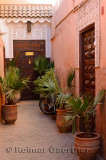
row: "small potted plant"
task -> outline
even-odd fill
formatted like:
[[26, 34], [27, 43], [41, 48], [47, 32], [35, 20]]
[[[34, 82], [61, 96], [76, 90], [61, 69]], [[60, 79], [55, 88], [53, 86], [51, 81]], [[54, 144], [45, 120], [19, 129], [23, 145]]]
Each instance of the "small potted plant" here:
[[68, 107], [70, 110], [65, 118], [66, 120], [70, 120], [70, 122], [72, 125], [73, 132], [75, 132], [76, 123], [76, 119], [79, 118], [79, 119], [83, 119], [85, 123], [85, 132], [79, 132], [75, 134], [75, 147], [80, 158], [80, 159], [87, 160], [94, 160], [96, 155], [99, 151], [100, 147], [100, 138], [99, 134], [95, 133], [90, 131], [90, 127], [91, 123], [90, 123], [92, 115], [93, 116], [95, 116], [96, 109], [96, 105], [102, 101], [105, 94], [105, 90], [102, 89], [97, 95], [93, 101], [91, 97], [92, 96], [75, 97], [70, 97], [67, 102], [68, 106]]
[[59, 108], [56, 109], [57, 114], [56, 119], [56, 125], [60, 132], [63, 133], [67, 133], [71, 131], [72, 129], [72, 125], [71, 127], [70, 121], [65, 121], [64, 117], [67, 115], [67, 111], [69, 111], [65, 108], [67, 99], [69, 98], [70, 94], [68, 93], [64, 94], [66, 93], [62, 93], [64, 92], [60, 89], [59, 93], [57, 94], [56, 103], [57, 104]]
[[35, 59], [34, 64], [34, 70], [37, 72], [40, 77], [43, 75], [44, 75], [45, 71], [49, 69], [49, 62], [48, 61], [45, 57], [39, 56], [39, 57]]
[[75, 75], [75, 70], [73, 69], [71, 69], [71, 71], [69, 75], [68, 74], [67, 84], [69, 91], [68, 93], [64, 93], [64, 92], [60, 87], [59, 81], [57, 79], [55, 75], [54, 69], [52, 67], [50, 70], [46, 71], [44, 75], [43, 76], [38, 78], [34, 83], [35, 83], [35, 90], [36, 94], [37, 92], [42, 94], [45, 98], [44, 100], [48, 98], [51, 98], [53, 95], [55, 98], [55, 105], [57, 106], [57, 110], [55, 111], [57, 111], [56, 122], [58, 129], [59, 127], [60, 132], [67, 132], [71, 131], [71, 125], [69, 125], [69, 123], [64, 120], [64, 115], [66, 114], [67, 110], [65, 107], [65, 102], [70, 95], [72, 95], [71, 89], [72, 85], [72, 82]]
[[[43, 97], [42, 90], [42, 86], [39, 87], [39, 83], [40, 85], [42, 80], [44, 80], [42, 78], [43, 74], [44, 76], [45, 74], [50, 68], [54, 68], [54, 62], [49, 63], [49, 61], [47, 60], [48, 59], [42, 56], [38, 56], [40, 57], [35, 58], [34, 65], [34, 70], [37, 72], [38, 76], [37, 80], [34, 81], [35, 86], [35, 90], [36, 94], [39, 94], [40, 95], [40, 101], [42, 99], [42, 101], [45, 105], [47, 103], [47, 99], [46, 99], [44, 95]], [[40, 103], [41, 101], [38, 102]]]
[[59, 89], [59, 86], [55, 75], [54, 70], [52, 67], [51, 69], [47, 70], [43, 76], [36, 78], [38, 79], [34, 81], [35, 86], [35, 90], [34, 91], [39, 94], [41, 95], [40, 100], [39, 104], [40, 103], [42, 102], [44, 105], [46, 110], [47, 99], [53, 98], [51, 97], [53, 96], [55, 97]]
[[3, 118], [6, 124], [7, 122], [7, 124], [14, 123], [16, 121], [17, 117], [17, 104], [16, 106], [17, 99], [17, 95], [20, 94], [21, 91], [26, 87], [28, 87], [27, 84], [29, 81], [29, 77], [27, 78], [21, 78], [20, 74], [19, 69], [13, 66], [10, 66], [6, 72], [6, 74], [4, 78], [0, 77], [0, 86], [2, 89], [3, 94], [4, 92], [5, 98], [5, 104], [2, 105], [2, 108]]
[[60, 132], [65, 133], [70, 132], [72, 129], [72, 124], [71, 126], [70, 121], [65, 121], [64, 117], [67, 115], [68, 109], [66, 107], [66, 101], [67, 101], [69, 97], [73, 95], [73, 85], [72, 83], [75, 76], [75, 69], [73, 68], [71, 68], [70, 71], [67, 76], [67, 81], [66, 88], [62, 91], [63, 90], [59, 88], [59, 90], [57, 96], [56, 102], [59, 107], [58, 109], [57, 107], [57, 111], [56, 109], [57, 113], [56, 124]]

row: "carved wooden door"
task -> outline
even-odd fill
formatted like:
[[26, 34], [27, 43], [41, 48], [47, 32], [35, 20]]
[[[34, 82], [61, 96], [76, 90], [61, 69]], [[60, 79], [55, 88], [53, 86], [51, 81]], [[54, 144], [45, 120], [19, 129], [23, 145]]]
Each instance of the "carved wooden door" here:
[[26, 88], [22, 93], [21, 99], [24, 100], [33, 100], [38, 98], [38, 94], [37, 96], [33, 91], [34, 91], [34, 86], [33, 82], [37, 77], [38, 76], [36, 72], [35, 72], [33, 68], [34, 68], [34, 61], [35, 57], [38, 57], [40, 55], [45, 56], [45, 41], [43, 40], [21, 40], [19, 41], [15, 40], [14, 43], [14, 56], [15, 58], [17, 54], [18, 55], [17, 60], [17, 67], [20, 68], [21, 72], [21, 75], [25, 77], [31, 76], [30, 77], [30, 81], [32, 82], [28, 83], [29, 89]]
[[93, 28], [92, 30], [88, 31], [83, 34], [83, 59], [84, 63], [83, 61], [83, 81], [84, 85], [83, 83], [84, 87], [83, 85], [84, 91], [84, 93], [91, 94], [94, 96], [95, 94], [95, 43], [94, 45], [95, 41], [95, 33]]

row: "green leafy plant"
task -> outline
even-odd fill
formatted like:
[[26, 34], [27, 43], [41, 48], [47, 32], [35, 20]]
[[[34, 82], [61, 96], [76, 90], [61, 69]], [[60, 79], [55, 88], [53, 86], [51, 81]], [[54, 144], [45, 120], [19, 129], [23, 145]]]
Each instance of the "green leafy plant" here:
[[73, 87], [74, 87], [72, 83], [75, 76], [75, 69], [73, 68], [71, 68], [69, 74], [68, 72], [67, 82], [67, 86], [69, 90], [70, 93], [73, 94]]
[[[65, 88], [64, 90], [60, 88], [60, 84], [56, 76], [55, 75], [54, 69], [52, 67], [54, 67], [54, 61], [53, 63], [52, 61], [53, 64], [51, 68], [52, 69], [47, 70], [43, 76], [36, 78], [38, 79], [34, 81], [35, 87], [35, 92], [39, 94], [42, 94], [45, 98], [49, 97], [53, 95], [55, 95], [56, 100], [56, 104], [60, 106], [61, 108], [65, 105], [63, 105], [70, 95], [70, 92], [66, 93]], [[67, 84], [66, 89], [67, 87], [71, 89], [73, 87], [72, 82], [74, 78], [75, 74], [75, 70], [72, 68], [68, 76]]]
[[20, 72], [18, 68], [13, 66], [9, 66], [8, 70], [7, 68], [6, 74], [4, 78], [0, 77], [0, 85], [2, 89], [2, 92], [6, 93], [5, 94], [6, 100], [6, 104], [13, 104], [13, 101], [15, 96], [17, 92], [21, 92], [25, 87], [28, 87], [28, 85], [27, 85], [29, 81], [29, 77], [25, 78], [26, 77], [21, 78]]
[[[44, 75], [43, 76], [38, 78], [38, 79], [34, 81], [35, 87], [35, 92], [39, 94], [42, 94], [45, 98], [49, 98], [53, 96], [55, 97], [56, 106], [57, 104], [60, 108], [64, 108], [65, 103], [68, 98], [69, 98], [70, 94], [71, 93], [66, 93], [65, 90], [61, 89], [59, 83], [59, 81], [58, 81], [53, 68], [49, 69], [51, 70], [46, 71]], [[72, 78], [70, 82], [72, 82], [73, 78]]]
[[56, 103], [59, 107], [60, 108], [64, 109], [66, 104], [66, 102], [70, 96], [70, 94], [69, 93], [65, 93], [60, 89], [59, 89], [56, 99]]
[[34, 70], [37, 71], [40, 76], [42, 76], [49, 67], [49, 63], [45, 57], [39, 56], [39, 57], [35, 59], [34, 66]]
[[67, 85], [65, 89], [61, 89], [61, 87], [59, 90], [56, 101], [56, 104], [59, 105], [60, 108], [65, 108], [66, 102], [67, 101], [69, 97], [73, 95], [73, 84], [72, 83], [75, 76], [75, 69], [73, 68], [71, 68], [68, 74], [67, 79]]
[[35, 92], [39, 94], [40, 93], [45, 97], [49, 97], [53, 94], [58, 92], [59, 88], [59, 87], [55, 74], [53, 69], [51, 68], [50, 70], [46, 71], [46, 72], [42, 77], [38, 77], [38, 79], [34, 81], [35, 87]]
[[15, 67], [16, 67], [16, 65], [18, 58], [18, 53], [15, 58], [9, 59], [8, 60], [6, 63], [6, 68], [7, 70], [10, 66]]
[[50, 66], [50, 68], [54, 68], [54, 61], [51, 61]]
[[83, 119], [84, 119], [86, 132], [89, 133], [90, 129], [90, 118], [95, 115], [96, 109], [95, 109], [98, 103], [100, 103], [102, 101], [106, 91], [102, 89], [102, 90], [98, 92], [97, 96], [93, 99], [92, 97], [88, 95], [81, 97], [70, 97], [67, 101], [67, 108], [70, 109], [70, 110], [65, 118], [66, 120], [70, 120], [71, 125], [72, 123], [73, 132], [75, 132], [76, 118]]

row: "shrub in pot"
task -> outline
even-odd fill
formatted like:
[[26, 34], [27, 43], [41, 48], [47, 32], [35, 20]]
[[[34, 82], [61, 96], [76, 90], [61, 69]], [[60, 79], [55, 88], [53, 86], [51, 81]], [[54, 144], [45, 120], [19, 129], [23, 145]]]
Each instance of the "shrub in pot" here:
[[43, 76], [38, 78], [34, 83], [35, 83], [35, 90], [36, 94], [37, 92], [42, 94], [45, 98], [49, 98], [53, 96], [55, 97], [55, 99], [56, 105], [58, 109], [56, 110], [57, 112], [56, 122], [58, 129], [59, 127], [60, 132], [69, 132], [71, 129], [71, 124], [70, 126], [68, 121], [67, 123], [64, 118], [65, 114], [66, 116], [67, 110], [66, 108], [65, 110], [65, 102], [69, 96], [70, 95], [72, 94], [71, 90], [72, 86], [72, 82], [75, 75], [75, 70], [73, 69], [71, 69], [71, 71], [69, 75], [68, 74], [67, 85], [69, 87], [67, 87], [70, 91], [71, 92], [64, 94], [66, 93], [63, 93], [67, 91], [63, 91], [60, 87], [59, 81], [57, 79], [55, 75], [54, 69], [51, 68], [50, 70], [46, 71], [46, 72]]
[[34, 65], [34, 70], [39, 73], [37, 74], [41, 77], [43, 74], [44, 76], [45, 71], [49, 69], [49, 63], [47, 59], [44, 57], [40, 56], [37, 58], [35, 58]]
[[[59, 90], [57, 96], [56, 102], [59, 107], [58, 109], [57, 107], [57, 111], [56, 109], [57, 113], [56, 124], [60, 132], [65, 133], [70, 132], [72, 129], [72, 125], [70, 124], [70, 120], [68, 120], [66, 121], [64, 117], [66, 116], [68, 111], [69, 111], [66, 107], [66, 101], [67, 101], [69, 97], [73, 95], [73, 87], [72, 83], [75, 76], [75, 69], [73, 68], [71, 68], [70, 71], [67, 76], [67, 81], [66, 88], [62, 91], [63, 90], [59, 88]], [[68, 94], [67, 92], [68, 90]]]
[[21, 77], [19, 69], [13, 66], [10, 66], [6, 72], [6, 74], [4, 78], [0, 77], [0, 85], [2, 89], [2, 91], [5, 95], [5, 103], [3, 106], [2, 104], [3, 118], [6, 124], [14, 123], [16, 121], [17, 117], [17, 104], [16, 106], [17, 98], [17, 93], [20, 96], [21, 91], [26, 87], [28, 87], [27, 84], [29, 81], [29, 77], [27, 78], [23, 78], [25, 77], [21, 78]]
[[60, 107], [56, 109], [57, 114], [56, 119], [56, 125], [60, 132], [63, 133], [67, 133], [71, 131], [72, 129], [72, 124], [71, 126], [70, 121], [66, 121], [64, 117], [67, 115], [68, 109], [65, 108], [66, 104], [65, 103], [68, 98], [69, 98], [70, 94], [66, 93], [68, 94], [65, 94], [60, 90], [57, 96], [56, 103], [56, 104]]
[[100, 135], [96, 133], [91, 132], [90, 129], [90, 120], [92, 116], [95, 116], [96, 109], [96, 105], [102, 101], [105, 94], [105, 90], [102, 89], [97, 95], [94, 100], [90, 97], [92, 96], [75, 97], [70, 97], [67, 102], [68, 106], [68, 107], [70, 110], [65, 118], [66, 120], [70, 120], [70, 121], [72, 125], [73, 132], [75, 132], [76, 118], [82, 119], [82, 117], [85, 121], [85, 132], [80, 132], [75, 134], [75, 147], [79, 156], [81, 160], [94, 160], [96, 156], [96, 155], [99, 151], [100, 147]]
[[66, 87], [67, 91], [72, 95], [70, 96], [74, 95], [73, 90], [73, 86], [74, 88], [73, 82], [75, 75], [75, 69], [73, 68], [71, 68], [67, 75], [67, 80], [66, 78], [67, 83], [66, 81]]
[[56, 97], [56, 95], [59, 89], [59, 86], [55, 75], [54, 70], [52, 67], [51, 69], [47, 70], [43, 76], [36, 78], [38, 79], [34, 81], [35, 86], [35, 90], [34, 91], [42, 96], [40, 97], [44, 99], [44, 105], [47, 101], [47, 99], [53, 97], [53, 96]]
[[[48, 59], [42, 56], [38, 56], [40, 57], [35, 58], [34, 65], [34, 69], [38, 74], [38, 78], [39, 79], [35, 80], [34, 84], [35, 82], [35, 89], [36, 95], [38, 93], [40, 95], [40, 99], [42, 99], [42, 95], [43, 97], [44, 105], [47, 101], [47, 99], [43, 96], [42, 91], [43, 90], [39, 90], [38, 92], [37, 87], [39, 88], [39, 84], [38, 84], [41, 77], [42, 80], [42, 77], [45, 73], [47, 71], [51, 68], [54, 68], [54, 62], [49, 63], [49, 61], [47, 60]], [[41, 85], [40, 89], [42, 87]]]
[[43, 76], [36, 78], [38, 79], [34, 81], [35, 87], [35, 92], [39, 94], [40, 93], [43, 95], [41, 96], [48, 97], [53, 94], [55, 93], [53, 92], [57, 93], [59, 89], [59, 85], [56, 78], [54, 71], [54, 69], [52, 68], [48, 70], [47, 70]]

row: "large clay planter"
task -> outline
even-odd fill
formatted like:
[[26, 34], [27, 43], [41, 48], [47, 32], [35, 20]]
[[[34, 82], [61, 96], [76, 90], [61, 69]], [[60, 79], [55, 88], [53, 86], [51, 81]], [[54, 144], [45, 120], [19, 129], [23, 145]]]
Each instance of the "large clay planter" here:
[[72, 125], [71, 127], [70, 121], [66, 121], [64, 117], [67, 115], [68, 110], [66, 109], [61, 109], [59, 108], [55, 111], [57, 111], [56, 124], [60, 132], [65, 133], [67, 133], [71, 131], [72, 129]]
[[81, 133], [77, 133], [75, 136], [75, 149], [76, 149], [78, 156], [79, 154], [80, 160], [95, 160], [96, 154], [99, 153], [100, 147], [100, 138], [99, 134], [95, 133], [91, 133], [89, 139], [88, 136], [86, 136], [85, 132], [79, 132]]
[[3, 109], [3, 120], [4, 120], [6, 124], [10, 124], [14, 123], [17, 119], [17, 105], [2, 105]]

